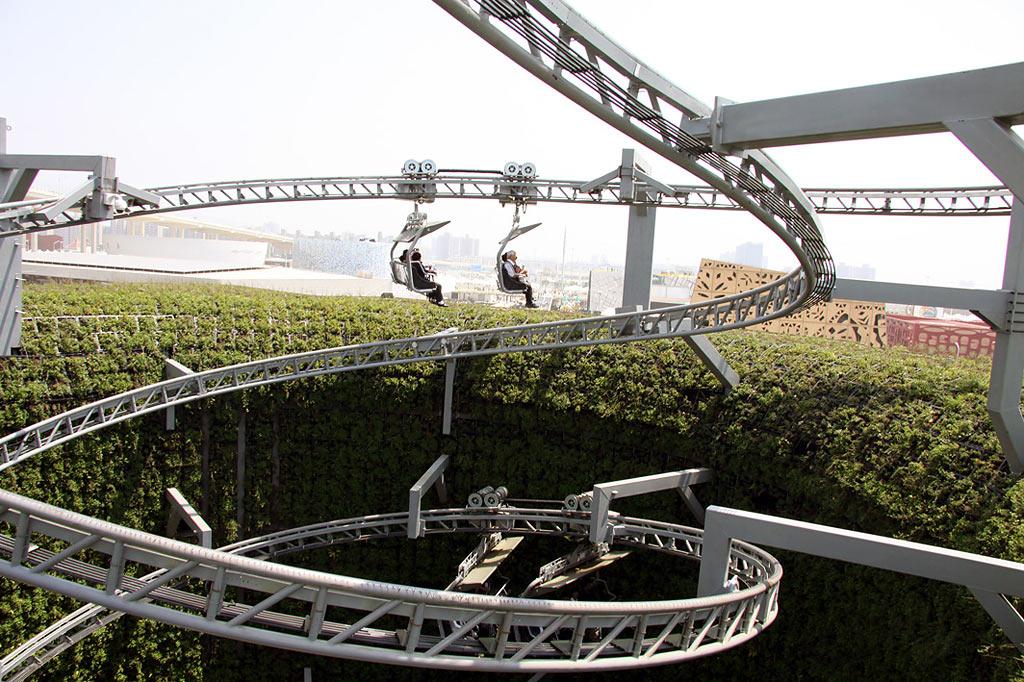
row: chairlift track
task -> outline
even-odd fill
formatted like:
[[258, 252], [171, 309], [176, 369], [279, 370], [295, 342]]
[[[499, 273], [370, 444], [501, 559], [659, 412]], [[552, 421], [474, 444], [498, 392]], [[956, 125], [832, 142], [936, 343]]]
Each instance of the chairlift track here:
[[[710, 597], [646, 602], [574, 602], [475, 595], [395, 585], [295, 568], [272, 561], [277, 556], [327, 545], [407, 535], [407, 512], [316, 524], [211, 550], [102, 521], [0, 490], [0, 518], [10, 529], [0, 540], [0, 576], [91, 603], [66, 622], [29, 642], [27, 648], [3, 660], [2, 674], [30, 675], [34, 651], [47, 661], [62, 636], [76, 642], [111, 617], [107, 609], [237, 640], [330, 656], [408, 666], [504, 672], [574, 672], [625, 669], [676, 662], [728, 649], [756, 635], [776, 618], [781, 567], [772, 556], [744, 542], [733, 543], [729, 573], [739, 581], [739, 591]], [[688, 131], [689, 121], [711, 115], [711, 109], [656, 74], [558, 0], [434, 0], [442, 8], [516, 62], [591, 113], [697, 177], [707, 185], [649, 194], [646, 200], [663, 206], [745, 209], [781, 239], [796, 257], [800, 267], [769, 284], [721, 299], [649, 311], [439, 334], [330, 348], [199, 372], [132, 390], [59, 414], [0, 439], [0, 471], [87, 433], [169, 407], [258, 386], [375, 367], [708, 334], [780, 318], [830, 296], [835, 272], [816, 217], [833, 194], [816, 204], [764, 154], [753, 150], [736, 159], [717, 152]], [[148, 209], [130, 205], [114, 217], [246, 203], [359, 198], [435, 199], [449, 197], [615, 204], [632, 202], [611, 182], [595, 192], [581, 192], [582, 183], [498, 178], [460, 172], [425, 177], [325, 178], [249, 181], [155, 188], [160, 204]], [[500, 532], [512, 535], [552, 535], [587, 538], [590, 513], [561, 509], [502, 507], [491, 509], [441, 509], [421, 512], [426, 534]], [[654, 521], [616, 517], [612, 544], [700, 559], [701, 530]], [[75, 206], [46, 216], [55, 203], [44, 200], [0, 207], [0, 218], [11, 221], [0, 237], [89, 222]], [[871, 212], [898, 212], [887, 197], [866, 199]], [[258, 596], [255, 604], [230, 601], [236, 587]], [[448, 623], [448, 635], [434, 635], [423, 627], [433, 621]], [[525, 639], [512, 636], [518, 626], [540, 629]], [[999, 192], [977, 190], [985, 209]], [[362, 615], [348, 620], [332, 619], [342, 609]], [[33, 544], [42, 537], [50, 550]]]

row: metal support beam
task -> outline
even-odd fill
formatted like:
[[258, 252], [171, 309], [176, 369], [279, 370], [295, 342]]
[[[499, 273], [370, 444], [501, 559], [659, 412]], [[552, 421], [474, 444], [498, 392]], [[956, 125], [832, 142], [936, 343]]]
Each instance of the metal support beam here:
[[[0, 239], [0, 357], [8, 357], [13, 349], [21, 345], [21, 330], [22, 270], [21, 266], [22, 245], [19, 239]], [[0, 203], [9, 203], [23, 200], [36, 174], [0, 168]], [[0, 155], [6, 155], [6, 145], [7, 119], [0, 116]], [[13, 224], [10, 220], [0, 220], [0, 232], [9, 230]]]
[[241, 533], [244, 526], [245, 473], [246, 461], [246, 440], [247, 414], [244, 406], [240, 406], [238, 415], [237, 436], [236, 483], [236, 519]]
[[1024, 653], [1024, 619], [1019, 612], [1004, 595], [972, 588], [970, 590], [972, 594], [989, 614], [1010, 640], [1014, 642], [1020, 650]]
[[1024, 334], [1018, 333], [997, 332], [990, 379], [990, 386], [988, 398], [988, 410], [1008, 464], [1012, 472], [1017, 475], [1024, 474], [1024, 419], [1020, 407], [1022, 380], [1024, 373]]
[[679, 493], [688, 509], [694, 514], [699, 524], [704, 525], [707, 512], [697, 498], [691, 487], [687, 487], [678, 489]]
[[1024, 310], [1018, 310], [1017, 297], [1024, 289], [1024, 202], [1016, 200], [1011, 217], [1003, 279], [1003, 287], [1016, 293], [1008, 308], [1010, 312], [1006, 331], [997, 331], [992, 364], [988, 402], [988, 409], [1011, 471], [1018, 475], [1024, 473], [1024, 419], [1020, 407], [1021, 392], [1024, 375], [1024, 319]]
[[166, 533], [168, 537], [174, 538], [179, 525], [183, 520], [194, 534], [202, 547], [212, 548], [212, 529], [202, 516], [198, 513], [181, 493], [174, 487], [166, 489], [165, 496], [171, 506]]
[[[739, 384], [740, 378], [738, 374], [717, 350], [710, 339], [705, 335], [683, 336], [684, 341], [697, 356], [708, 370], [714, 375], [722, 385], [727, 393]], [[684, 323], [692, 327], [692, 320], [686, 319]]]
[[[1024, 142], [1008, 126], [989, 117], [963, 120], [950, 120], [944, 124], [1014, 195], [1018, 201], [1024, 201]], [[1024, 91], [1020, 86], [1023, 79], [1016, 86], [1017, 91]]]
[[681, 493], [692, 485], [709, 481], [713, 478], [711, 470], [706, 468], [694, 468], [685, 470], [664, 473], [597, 484], [593, 487], [592, 498], [592, 509], [590, 523], [590, 541], [594, 543], [611, 541], [613, 530], [609, 523], [610, 502], [614, 499], [618, 499], [667, 490], [679, 489]]
[[410, 489], [409, 494], [409, 511], [407, 535], [411, 539], [422, 537], [424, 533], [424, 527], [420, 517], [422, 499], [425, 489], [435, 486], [442, 503], [447, 502], [447, 488], [444, 477], [444, 473], [449, 463], [450, 459], [448, 455], [441, 455], [424, 473]]
[[654, 246], [656, 208], [646, 203], [650, 198], [647, 188], [646, 164], [633, 149], [623, 149], [620, 170], [620, 199], [636, 202], [629, 206], [628, 225], [622, 300], [622, 307], [642, 306], [645, 310], [650, 307], [650, 293]]
[[[1024, 596], [1024, 564], [944, 548], [750, 512], [713, 506], [707, 509], [697, 596], [710, 596], [727, 592], [730, 547], [733, 539], [897, 572], [965, 586], [972, 590], [991, 594]], [[983, 595], [983, 606], [998, 611], [1000, 624], [1007, 622], [1012, 627], [1004, 631], [1018, 647], [1024, 646], [1023, 629], [990, 597]]]
[[452, 411], [454, 382], [457, 362], [454, 358], [445, 361], [445, 385], [444, 406], [442, 432], [445, 435], [451, 435], [452, 419]]
[[1004, 290], [989, 290], [931, 286], [837, 278], [832, 293], [832, 298], [859, 301], [942, 307], [972, 311], [996, 329], [1005, 329], [1007, 313], [1012, 297], [1011, 292]]
[[642, 205], [630, 205], [629, 210], [622, 302], [622, 307], [639, 305], [646, 309], [650, 307], [650, 295], [654, 247], [656, 210], [654, 206]]
[[1024, 62], [1001, 66], [901, 81], [744, 103], [720, 103], [710, 118], [710, 141], [719, 149], [734, 150], [928, 133], [946, 131], [946, 121], [984, 117], [999, 118], [1012, 125], [1024, 123]]
[[102, 177], [115, 177], [116, 159], [110, 157], [91, 155], [45, 155], [7, 154], [0, 154], [0, 169], [23, 169], [88, 172]]
[[[164, 379], [172, 379], [194, 373], [192, 370], [177, 362], [169, 358], [165, 358], [164, 375]], [[165, 431], [173, 431], [176, 425], [175, 416], [175, 406], [172, 405], [166, 409]]]
[[1024, 474], [1024, 416], [1019, 408], [1024, 367], [1024, 310], [1018, 311], [1017, 299], [1024, 290], [1024, 142], [1006, 124], [989, 119], [950, 120], [946, 125], [973, 154], [1001, 180], [1014, 195], [1004, 267], [1002, 286], [1012, 296], [1007, 308], [1009, 314], [1005, 329], [997, 331], [993, 357], [988, 402], [988, 409], [1011, 471], [1016, 474]]
[[0, 203], [9, 203], [23, 201], [27, 195], [29, 190], [37, 175], [36, 169], [19, 169], [17, 170], [0, 170]]
[[21, 346], [22, 298], [22, 244], [20, 238], [0, 239], [0, 357], [10, 356], [12, 349]]

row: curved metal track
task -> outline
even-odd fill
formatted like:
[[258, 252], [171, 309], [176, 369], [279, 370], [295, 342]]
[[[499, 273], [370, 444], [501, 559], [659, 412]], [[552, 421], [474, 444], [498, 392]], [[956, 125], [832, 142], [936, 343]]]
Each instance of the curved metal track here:
[[338, 347], [254, 361], [195, 373], [130, 390], [56, 415], [0, 439], [0, 471], [26, 458], [85, 434], [154, 411], [208, 397], [279, 382], [369, 368], [417, 362], [477, 357], [508, 353], [547, 350], [704, 334], [742, 327], [786, 314], [799, 304], [803, 281], [797, 272], [751, 291], [703, 302], [653, 310], [508, 327], [453, 332]]
[[[401, 199], [427, 201], [438, 199], [491, 199], [505, 203], [519, 201], [597, 205], [645, 204], [668, 208], [735, 211], [746, 210], [729, 195], [705, 185], [674, 185], [671, 193], [650, 187], [645, 199], [622, 198], [618, 178], [587, 192], [580, 188], [589, 183], [581, 181], [537, 179], [505, 179], [484, 171], [477, 173], [440, 173], [428, 179], [412, 179], [406, 176], [341, 176], [304, 178], [244, 180], [169, 186], [145, 189], [160, 198], [160, 205], [150, 208], [135, 204], [112, 216], [116, 219], [194, 209], [241, 205], [306, 201], [375, 199]], [[1008, 216], [1012, 208], [1012, 194], [1004, 187], [989, 187], [889, 189], [849, 189], [827, 188], [804, 190], [816, 213], [846, 215], [929, 216]], [[0, 221], [11, 220], [0, 227], [0, 237], [86, 224], [94, 221], [83, 216], [81, 204], [51, 217], [43, 213], [60, 200], [55, 198], [0, 205]]]
[[591, 113], [734, 200], [776, 234], [797, 257], [805, 284], [797, 306], [828, 299], [834, 282], [833, 262], [823, 240], [814, 207], [800, 188], [764, 153], [753, 149], [734, 162], [687, 131], [687, 121], [711, 116], [712, 109], [673, 85], [608, 38], [567, 5], [557, 0], [438, 0], [434, 2], [512, 60]]
[[[772, 557], [744, 543], [733, 544], [733, 572], [745, 588], [733, 594], [668, 602], [600, 603], [512, 599], [418, 589], [308, 571], [188, 545], [103, 522], [0, 490], [0, 513], [15, 530], [7, 545], [10, 561], [0, 561], [0, 575], [119, 611], [217, 635], [332, 656], [405, 665], [505, 671], [569, 671], [630, 668], [679, 661], [731, 647], [756, 634], [774, 619], [780, 567]], [[659, 77], [559, 2], [480, 2], [477, 10], [455, 0], [436, 2], [523, 66], [593, 113], [685, 169], [759, 219], [792, 249], [800, 268], [765, 286], [718, 300], [638, 313], [386, 341], [317, 351], [202, 372], [134, 390], [69, 411], [0, 439], [0, 470], [80, 435], [153, 411], [200, 398], [286, 380], [393, 364], [702, 334], [768, 321], [829, 297], [834, 279], [832, 261], [822, 239], [814, 207], [800, 189], [764, 154], [750, 151], [736, 164], [687, 133], [685, 121], [710, 114], [710, 109]], [[481, 528], [516, 533], [520, 520], [532, 532], [585, 535], [589, 523], [562, 510], [440, 510], [422, 515], [429, 532], [480, 532]], [[615, 541], [645, 545], [649, 536], [661, 551], [696, 556], [699, 531], [640, 521], [615, 525]], [[350, 530], [358, 540], [365, 533], [408, 533], [399, 518], [376, 517]], [[206, 205], [244, 201], [244, 187], [207, 188]], [[462, 624], [436, 643], [421, 635], [424, 619]], [[267, 595], [255, 605], [227, 603], [224, 595], [235, 586]], [[405, 620], [405, 632], [367, 629], [385, 617]], [[426, 190], [405, 177], [397, 198], [417, 198]], [[514, 625], [540, 627], [540, 633], [518, 642], [509, 638]], [[165, 188], [180, 209], [199, 189]], [[330, 619], [332, 607], [366, 614], [348, 624]], [[166, 570], [146, 581], [125, 576], [126, 568]], [[474, 627], [494, 629], [492, 646], [470, 636]], [[292, 182], [292, 194], [279, 200], [301, 200], [305, 183]], [[602, 627], [602, 640], [588, 647], [586, 631]], [[303, 617], [269, 610], [280, 603], [307, 614]], [[32, 539], [44, 537], [57, 554], [33, 546]], [[167, 587], [181, 578], [192, 590]], [[669, 109], [682, 118], [678, 125], [666, 118]], [[263, 201], [275, 200], [267, 187]], [[650, 106], [638, 99], [646, 91]]]
[[[323, 655], [412, 666], [509, 672], [553, 672], [626, 669], [677, 662], [731, 648], [755, 636], [775, 619], [782, 570], [776, 558], [757, 548], [737, 541], [732, 548], [730, 574], [738, 580], [739, 590], [715, 597], [639, 602], [581, 602], [497, 597], [409, 587], [327, 574], [256, 559], [344, 543], [408, 536], [407, 512], [336, 521], [285, 531], [213, 551], [114, 525], [0, 490], [1, 517], [17, 530], [0, 548], [12, 561], [0, 563], [0, 575], [119, 611], [215, 635]], [[590, 514], [559, 509], [462, 509], [425, 510], [420, 517], [427, 535], [459, 533], [470, 534], [540, 535], [585, 539], [589, 531]], [[700, 529], [634, 518], [614, 517], [612, 544], [657, 551], [682, 558], [699, 559], [702, 538]], [[235, 587], [260, 596], [256, 604], [229, 601]], [[431, 621], [443, 622], [445, 635], [431, 635], [422, 628]], [[55, 552], [30, 545], [29, 538], [61, 546]], [[148, 574], [144, 579], [129, 578], [125, 573], [131, 569]]]

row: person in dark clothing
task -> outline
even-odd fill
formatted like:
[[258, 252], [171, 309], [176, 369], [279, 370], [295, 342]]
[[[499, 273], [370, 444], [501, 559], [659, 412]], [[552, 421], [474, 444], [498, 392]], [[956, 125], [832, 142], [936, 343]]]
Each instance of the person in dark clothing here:
[[418, 249], [410, 254], [413, 284], [416, 289], [431, 289], [426, 295], [428, 300], [436, 305], [443, 307], [448, 307], [443, 299], [442, 288], [439, 283], [434, 282], [432, 278], [436, 273], [432, 266], [426, 265], [422, 262], [422, 257]]
[[515, 251], [508, 251], [502, 255], [502, 273], [503, 283], [506, 289], [516, 291], [522, 291], [525, 295], [527, 308], [538, 308], [533, 299], [533, 290], [527, 278], [529, 274], [527, 270], [518, 266], [516, 262], [517, 256]]

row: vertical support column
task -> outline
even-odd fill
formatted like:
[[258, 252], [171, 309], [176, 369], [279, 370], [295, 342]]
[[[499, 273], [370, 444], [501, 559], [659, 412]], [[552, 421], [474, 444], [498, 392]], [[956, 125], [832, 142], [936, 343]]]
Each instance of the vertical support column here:
[[630, 205], [629, 210], [622, 306], [642, 305], [644, 309], [650, 308], [650, 294], [653, 260], [656, 210], [654, 206], [640, 205]]
[[[645, 310], [650, 307], [650, 286], [652, 270], [655, 229], [655, 207], [631, 203], [629, 210], [622, 307], [642, 306]], [[634, 149], [623, 149], [619, 171], [620, 187], [620, 200], [630, 202], [646, 202], [649, 198], [647, 189], [643, 181], [646, 177], [647, 165], [636, 153]]]
[[210, 442], [211, 422], [209, 407], [204, 403], [201, 407], [200, 417], [201, 439], [201, 500], [200, 505], [201, 513], [205, 516], [209, 515], [211, 496], [210, 451]]
[[1014, 293], [1005, 331], [997, 330], [992, 364], [988, 402], [988, 409], [1005, 456], [1012, 472], [1018, 475], [1024, 473], [1024, 417], [1020, 409], [1021, 390], [1024, 377], [1024, 318], [1016, 309], [1018, 294], [1024, 291], [1024, 202], [1015, 198], [1012, 211], [1002, 287]]
[[21, 346], [22, 290], [22, 240], [17, 237], [0, 238], [0, 357], [5, 357], [11, 354], [12, 349]]
[[1024, 141], [1007, 126], [990, 118], [945, 121], [946, 126], [1014, 195], [1002, 284], [1002, 288], [1011, 292], [1012, 300], [1004, 329], [997, 328], [988, 403], [988, 409], [1011, 471], [1016, 474], [1024, 474], [1024, 417], [1020, 409], [1022, 378], [1024, 374], [1024, 314], [1017, 312], [1017, 300], [1024, 289]]
[[[19, 237], [0, 238], [0, 357], [8, 357], [13, 349], [21, 346], [22, 267], [21, 262], [22, 245]], [[0, 203], [23, 200], [27, 192], [27, 188], [35, 176], [35, 171], [0, 170]], [[0, 117], [0, 154], [7, 154], [6, 134], [7, 130], [7, 121], [5, 117]], [[0, 225], [5, 225], [7, 221], [0, 221]]]
[[236, 519], [241, 533], [244, 521], [245, 477], [246, 435], [246, 413], [244, 405], [239, 408], [237, 435], [237, 457], [236, 480]]
[[[169, 358], [165, 358], [164, 374], [164, 378], [168, 380], [173, 379], [193, 373], [193, 371], [181, 364]], [[170, 431], [175, 430], [176, 426], [175, 406], [172, 405], [166, 408], [165, 430]]]
[[272, 413], [271, 427], [272, 431], [271, 448], [271, 478], [270, 511], [271, 523], [273, 528], [278, 528], [279, 518], [280, 480], [280, 421], [277, 407], [275, 406]]
[[452, 410], [454, 381], [457, 361], [449, 358], [446, 362], [445, 386], [444, 407], [442, 431], [443, 435], [450, 435], [452, 423]]

